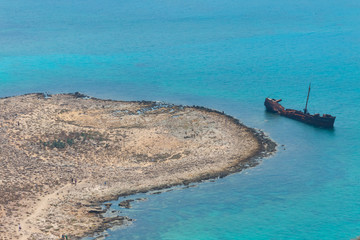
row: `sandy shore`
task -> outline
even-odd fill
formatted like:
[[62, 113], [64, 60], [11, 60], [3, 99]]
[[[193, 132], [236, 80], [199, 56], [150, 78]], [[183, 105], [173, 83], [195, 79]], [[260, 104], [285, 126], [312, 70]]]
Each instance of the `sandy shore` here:
[[235, 119], [215, 111], [203, 108], [177, 106], [151, 102], [124, 102], [87, 98], [79, 94], [61, 94], [46, 98], [41, 94], [30, 94], [10, 98], [0, 99], [0, 240], [19, 239], [60, 239], [61, 234], [67, 234], [70, 239], [77, 239], [114, 224], [120, 224], [128, 219], [120, 216], [111, 220], [100, 216], [98, 206], [102, 202], [138, 192], [143, 192], [226, 175], [257, 164], [257, 159], [274, 152], [275, 144], [260, 133], [241, 124]]

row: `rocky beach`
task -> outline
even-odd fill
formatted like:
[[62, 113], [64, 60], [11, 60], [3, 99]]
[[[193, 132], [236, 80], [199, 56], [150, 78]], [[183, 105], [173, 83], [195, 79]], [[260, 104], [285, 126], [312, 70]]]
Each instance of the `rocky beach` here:
[[137, 101], [131, 102], [104, 100], [89, 97], [79, 93], [73, 94], [58, 94], [50, 96], [46, 94], [31, 94], [0, 99], [0, 240], [21, 239], [60, 239], [62, 234], [66, 234], [71, 239], [78, 239], [114, 225], [119, 225], [131, 220], [124, 216], [108, 218], [102, 216], [101, 203], [126, 195], [174, 186], [224, 176], [256, 165], [259, 159], [274, 152], [276, 144], [266, 137], [262, 132], [246, 127], [237, 120], [220, 112], [200, 107], [178, 106], [159, 102]]

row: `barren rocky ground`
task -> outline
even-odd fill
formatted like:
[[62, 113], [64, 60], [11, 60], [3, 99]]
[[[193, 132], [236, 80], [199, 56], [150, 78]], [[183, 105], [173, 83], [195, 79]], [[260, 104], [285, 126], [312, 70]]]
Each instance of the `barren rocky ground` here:
[[137, 192], [146, 191], [222, 176], [256, 164], [255, 158], [265, 155], [273, 151], [275, 144], [260, 133], [244, 126], [233, 118], [212, 110], [196, 107], [177, 106], [153, 102], [127, 102], [104, 100], [89, 98], [80, 94], [58, 94], [48, 98], [41, 94], [31, 94], [20, 96], [0, 99], [0, 240], [19, 239], [59, 239], [63, 233], [74, 239], [81, 237], [113, 224], [122, 224], [127, 218], [119, 216], [113, 219], [101, 218], [97, 208], [101, 202]]

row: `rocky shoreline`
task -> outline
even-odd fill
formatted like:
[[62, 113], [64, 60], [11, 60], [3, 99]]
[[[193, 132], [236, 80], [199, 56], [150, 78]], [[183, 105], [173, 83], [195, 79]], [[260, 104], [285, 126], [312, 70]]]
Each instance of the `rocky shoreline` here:
[[[122, 194], [113, 199], [113, 198], [107, 200], [103, 202], [99, 202], [97, 206], [101, 210], [96, 213], [98, 217], [103, 219], [105, 221], [99, 227], [99, 228], [94, 231], [89, 232], [78, 238], [73, 238], [79, 240], [85, 237], [94, 236], [98, 233], [98, 237], [102, 237], [104, 232], [109, 229], [114, 227], [123, 225], [127, 222], [131, 222], [135, 220], [130, 218], [126, 216], [110, 217], [107, 218], [102, 215], [108, 210], [110, 206], [104, 209], [103, 210], [100, 206], [104, 205], [104, 202], [115, 200], [119, 199], [121, 197], [125, 197], [133, 195], [140, 193], [145, 193], [155, 191], [155, 192], [151, 194], [161, 194], [163, 190], [164, 190], [180, 185], [190, 186], [191, 183], [201, 183], [201, 182], [213, 179], [222, 178], [234, 173], [241, 172], [241, 171], [251, 167], [254, 167], [259, 164], [261, 159], [267, 157], [271, 156], [276, 150], [277, 144], [264, 134], [261, 130], [252, 129], [254, 136], [256, 136], [262, 147], [259, 150], [255, 155], [249, 158], [230, 168], [226, 171], [220, 172], [216, 174], [203, 176], [199, 176], [198, 178], [192, 180], [188, 180], [178, 184], [172, 185], [167, 185], [150, 189], [145, 190], [147, 191], [132, 191], [128, 193]], [[131, 202], [139, 200], [140, 199], [128, 199], [119, 203], [119, 206], [126, 208], [131, 208]], [[241, 124], [237, 119], [233, 119], [237, 124]], [[122, 219], [120, 222], [118, 218]], [[233, 118], [229, 116], [227, 117]]]
[[[258, 164], [260, 159], [275, 152], [276, 144], [261, 131], [246, 127], [236, 119], [221, 112], [197, 106], [179, 106], [155, 102], [142, 101], [128, 102], [97, 99], [77, 93], [56, 95], [30, 94], [0, 99], [0, 197], [0, 240], [17, 239], [58, 239], [63, 233], [75, 240], [132, 220], [123, 216], [107, 218], [102, 216], [103, 210], [98, 208], [104, 202], [137, 193], [163, 189], [178, 185], [221, 177]], [[16, 229], [21, 225], [21, 230]]]

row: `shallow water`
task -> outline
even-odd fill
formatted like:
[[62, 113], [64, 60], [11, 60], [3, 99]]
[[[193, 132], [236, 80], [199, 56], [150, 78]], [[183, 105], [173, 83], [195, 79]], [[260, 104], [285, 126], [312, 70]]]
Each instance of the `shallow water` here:
[[[107, 239], [293, 239], [349, 239], [360, 235], [360, 149], [359, 126], [360, 86], [360, 51], [359, 2], [346, 0], [314, 1], [301, 0], [293, 1], [279, 0], [275, 1], [195, 0], [191, 2], [154, 0], [150, 1], [143, 0], [123, 1], [105, 0], [101, 2], [93, 0], [33, 1], [14, 0], [0, 2], [0, 97], [31, 92], [82, 92], [95, 97], [129, 100], [158, 100], [179, 104], [200, 105], [220, 110], [236, 117], [249, 126], [262, 129], [280, 144], [275, 157], [265, 159], [257, 167], [211, 182], [202, 183], [193, 188], [175, 190], [157, 195], [145, 195], [149, 201], [134, 203], [132, 209], [121, 211], [137, 221], [129, 227], [109, 232]], [[300, 109], [304, 107], [308, 85], [311, 81], [312, 85], [309, 112], [330, 113], [337, 116], [334, 130], [320, 129], [264, 112], [264, 97], [282, 98], [286, 107]]]

